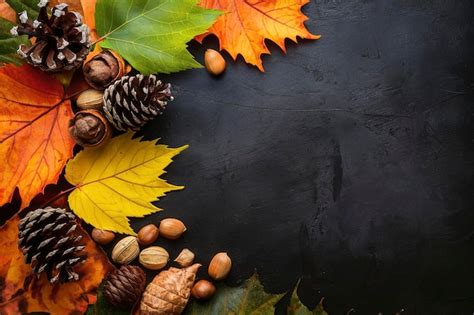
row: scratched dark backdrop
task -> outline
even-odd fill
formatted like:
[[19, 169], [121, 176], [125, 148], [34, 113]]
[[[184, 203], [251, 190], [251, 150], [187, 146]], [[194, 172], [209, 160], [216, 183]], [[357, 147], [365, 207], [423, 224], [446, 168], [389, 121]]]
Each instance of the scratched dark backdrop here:
[[[266, 289], [273, 293], [291, 290], [301, 276], [300, 296], [307, 305], [314, 306], [323, 296], [326, 309], [332, 314], [345, 314], [352, 309], [358, 314], [392, 314], [404, 310], [403, 314], [472, 314], [474, 310], [474, 196], [473, 192], [474, 4], [471, 0], [314, 0], [303, 9], [310, 18], [306, 25], [312, 32], [322, 34], [320, 41], [305, 41], [298, 45], [288, 43], [288, 53], [285, 57], [275, 45], [270, 45], [273, 56], [264, 58], [265, 75], [239, 61], [230, 63], [224, 76], [216, 80], [203, 70], [189, 71], [165, 78], [174, 84], [177, 97], [165, 114], [142, 131], [147, 139], [162, 138], [162, 142], [175, 146], [189, 143], [190, 147], [168, 169], [167, 179], [173, 183], [187, 185], [184, 191], [170, 194], [158, 203], [166, 211], [132, 222], [135, 228], [168, 216], [181, 218], [189, 226], [185, 236], [177, 242], [160, 242], [174, 255], [185, 245], [195, 251], [199, 261], [207, 263], [214, 252], [226, 250], [235, 262], [228, 284], [235, 285], [257, 270]], [[193, 43], [190, 50], [202, 61], [203, 47]], [[216, 47], [216, 40], [206, 40], [205, 47]], [[276, 312], [282, 314], [283, 302]]]
[[[168, 78], [176, 86], [177, 98], [165, 115], [144, 130], [147, 139], [161, 137], [163, 142], [177, 146], [188, 142], [190, 146], [169, 169], [168, 179], [174, 183], [187, 185], [184, 191], [171, 194], [158, 204], [167, 210], [151, 218], [135, 221], [137, 227], [154, 219], [170, 216], [182, 218], [190, 228], [183, 240], [168, 247], [175, 252], [183, 246], [194, 249], [201, 261], [207, 262], [214, 252], [226, 249], [233, 258], [234, 266], [229, 282], [235, 284], [257, 269], [267, 290], [277, 292], [291, 290], [298, 278], [303, 277], [300, 292], [305, 303], [313, 307], [324, 295], [325, 306], [331, 314], [344, 314], [352, 308], [359, 314], [393, 314], [403, 309], [405, 314], [472, 314], [474, 310], [474, 198], [473, 171], [474, 157], [473, 134], [474, 76], [474, 3], [470, 0], [315, 0], [303, 9], [310, 19], [306, 24], [311, 31], [323, 35], [318, 42], [305, 41], [299, 46], [290, 43], [286, 57], [272, 44], [272, 57], [264, 57], [266, 72], [262, 74], [242, 62], [230, 63], [225, 75], [216, 81], [203, 70], [185, 72]], [[192, 44], [191, 51], [202, 60], [203, 48]], [[205, 47], [216, 47], [216, 41], [205, 41]]]

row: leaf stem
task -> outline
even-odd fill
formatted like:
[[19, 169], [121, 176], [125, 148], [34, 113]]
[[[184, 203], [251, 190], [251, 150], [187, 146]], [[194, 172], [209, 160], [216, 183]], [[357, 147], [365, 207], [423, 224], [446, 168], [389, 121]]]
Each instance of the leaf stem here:
[[67, 189], [59, 193], [48, 200], [43, 204], [39, 207], [42, 208], [43, 208], [49, 205], [53, 202], [65, 195], [66, 195], [73, 191], [76, 187], [77, 186], [73, 186], [73, 187]]

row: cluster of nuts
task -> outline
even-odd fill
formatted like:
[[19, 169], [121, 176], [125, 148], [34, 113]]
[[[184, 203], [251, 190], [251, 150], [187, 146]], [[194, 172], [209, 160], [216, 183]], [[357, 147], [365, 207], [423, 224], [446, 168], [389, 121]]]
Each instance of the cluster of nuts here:
[[[139, 263], [148, 270], [161, 270], [167, 266], [170, 258], [169, 254], [163, 247], [157, 246], [150, 246], [160, 237], [173, 240], [178, 238], [186, 231], [186, 227], [180, 220], [172, 218], [168, 218], [161, 221], [158, 227], [152, 223], [141, 228], [136, 236], [127, 236], [118, 241], [113, 248], [112, 253], [112, 259], [116, 264], [128, 265], [138, 257]], [[229, 256], [225, 252], [221, 252], [214, 255], [208, 267], [208, 274], [211, 279], [218, 281], [225, 279], [231, 270], [232, 262]], [[194, 284], [191, 290], [191, 295], [195, 298], [201, 300], [205, 300], [209, 299], [215, 294], [216, 288], [212, 282], [204, 279], [201, 279]], [[193, 265], [195, 257], [194, 253], [185, 247], [174, 260], [180, 267], [185, 268]], [[92, 230], [92, 237], [98, 244], [105, 245], [111, 243], [116, 236], [113, 232], [96, 229]], [[140, 251], [140, 246], [146, 247]]]
[[79, 94], [76, 100], [76, 105], [79, 110], [69, 123], [69, 133], [76, 143], [84, 147], [90, 147], [99, 146], [106, 142], [112, 135], [111, 128], [107, 120], [102, 112], [104, 90], [114, 82], [130, 71], [122, 57], [110, 50], [91, 53], [89, 59], [83, 66], [83, 74], [85, 80], [91, 88]]

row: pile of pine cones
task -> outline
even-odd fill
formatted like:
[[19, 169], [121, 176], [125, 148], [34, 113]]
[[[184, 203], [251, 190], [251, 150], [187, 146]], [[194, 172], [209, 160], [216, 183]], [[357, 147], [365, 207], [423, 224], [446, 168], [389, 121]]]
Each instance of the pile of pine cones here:
[[146, 76], [139, 74], [132, 75], [133, 71], [118, 54], [110, 50], [103, 50], [90, 53], [92, 46], [87, 25], [83, 24], [81, 15], [76, 12], [69, 11], [67, 4], [61, 3], [48, 10], [48, 0], [41, 0], [38, 5], [40, 9], [38, 17], [32, 21], [28, 16], [26, 11], [19, 14], [20, 24], [11, 29], [12, 36], [27, 35], [30, 39], [34, 39], [34, 44], [28, 46], [21, 44], [17, 52], [27, 63], [44, 71], [53, 73], [78, 69], [82, 67], [84, 77], [91, 89], [84, 92], [77, 99], [77, 106], [79, 110], [70, 123], [69, 130], [76, 143], [82, 146], [99, 146], [112, 136], [113, 129], [117, 131], [138, 130], [149, 121], [162, 114], [169, 101], [173, 100], [171, 93], [171, 85], [163, 82], [153, 75]]

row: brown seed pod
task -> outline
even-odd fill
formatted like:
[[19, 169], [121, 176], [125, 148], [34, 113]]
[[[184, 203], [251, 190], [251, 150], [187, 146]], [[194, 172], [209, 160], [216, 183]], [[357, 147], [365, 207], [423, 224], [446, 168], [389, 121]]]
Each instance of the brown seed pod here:
[[213, 257], [210, 263], [208, 268], [208, 272], [209, 276], [215, 280], [221, 280], [226, 278], [229, 273], [231, 269], [232, 263], [230, 257], [224, 252], [220, 252]]
[[219, 75], [225, 71], [226, 67], [226, 61], [218, 51], [211, 49], [207, 49], [204, 56], [205, 66], [208, 72], [214, 75]]
[[216, 290], [216, 288], [213, 283], [207, 280], [199, 280], [199, 281], [195, 283], [191, 291], [192, 296], [197, 299], [202, 300], [207, 300], [211, 298], [214, 294]]
[[128, 72], [128, 69], [123, 58], [112, 50], [104, 50], [91, 53], [92, 55], [84, 65], [83, 68], [84, 77], [87, 83], [94, 88], [100, 90], [104, 90], [108, 86]]
[[159, 230], [157, 226], [153, 224], [150, 224], [145, 226], [140, 229], [137, 236], [138, 240], [138, 242], [142, 245], [147, 246], [155, 242], [159, 235]]
[[172, 218], [169, 218], [162, 220], [159, 227], [160, 235], [168, 239], [176, 239], [180, 237], [186, 230], [186, 228], [183, 222], [177, 219]]
[[172, 267], [167, 270], [160, 272], [146, 288], [138, 308], [139, 310], [138, 314], [144, 315], [173, 314], [181, 314], [184, 310], [191, 294], [190, 292], [194, 282], [196, 273], [201, 264], [195, 264], [191, 266], [183, 269], [174, 268]]
[[79, 145], [86, 147], [94, 147], [105, 143], [111, 136], [111, 129], [108, 122], [100, 112], [96, 110], [83, 110], [76, 113], [69, 123], [69, 132], [71, 136], [76, 142]]
[[110, 243], [115, 237], [115, 233], [108, 231], [95, 228], [94, 228], [91, 233], [92, 238], [98, 243], [102, 245], [106, 245]]

